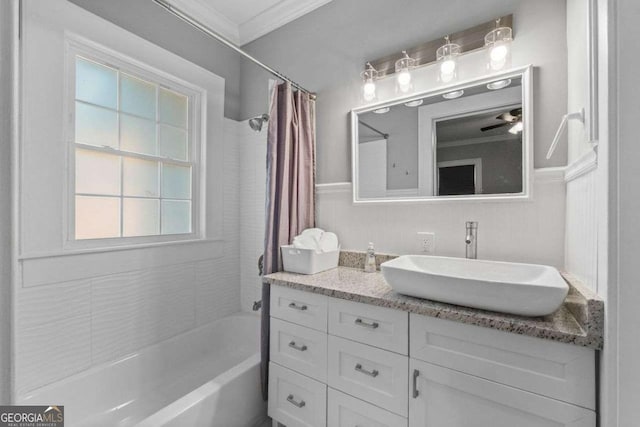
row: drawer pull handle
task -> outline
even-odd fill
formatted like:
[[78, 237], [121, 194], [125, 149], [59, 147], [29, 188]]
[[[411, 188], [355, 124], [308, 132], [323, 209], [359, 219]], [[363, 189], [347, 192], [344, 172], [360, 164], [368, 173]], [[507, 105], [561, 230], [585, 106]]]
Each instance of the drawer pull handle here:
[[361, 364], [356, 364], [355, 369], [357, 371], [366, 375], [370, 376], [374, 378], [378, 376], [379, 375], [379, 371], [374, 369], [375, 370], [369, 371], [363, 368]]
[[294, 309], [302, 311], [306, 311], [308, 307], [305, 305], [298, 306], [295, 302], [291, 302], [288, 306], [293, 309]]
[[300, 346], [296, 345], [295, 341], [292, 341], [287, 345], [291, 348], [295, 349], [295, 350], [303, 352], [307, 350], [307, 346], [306, 345], [302, 345]]
[[417, 380], [419, 375], [419, 371], [414, 369], [412, 377], [413, 381], [412, 389], [412, 396], [414, 399], [418, 397], [419, 396], [419, 392], [417, 388]]
[[294, 395], [290, 394], [289, 394], [287, 398], [287, 401], [299, 408], [303, 408], [306, 404], [307, 403], [303, 400], [297, 401], [294, 399]]
[[372, 329], [377, 329], [379, 326], [380, 325], [376, 322], [369, 323], [364, 321], [360, 318], [358, 318], [355, 320], [355, 324], [360, 326]]

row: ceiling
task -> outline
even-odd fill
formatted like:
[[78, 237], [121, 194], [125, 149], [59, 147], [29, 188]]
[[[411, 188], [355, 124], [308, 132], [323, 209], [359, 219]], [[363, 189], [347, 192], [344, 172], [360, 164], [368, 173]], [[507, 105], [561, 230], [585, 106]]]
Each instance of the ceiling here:
[[230, 40], [240, 46], [250, 42], [310, 12], [333, 0], [169, 0], [172, 4]]

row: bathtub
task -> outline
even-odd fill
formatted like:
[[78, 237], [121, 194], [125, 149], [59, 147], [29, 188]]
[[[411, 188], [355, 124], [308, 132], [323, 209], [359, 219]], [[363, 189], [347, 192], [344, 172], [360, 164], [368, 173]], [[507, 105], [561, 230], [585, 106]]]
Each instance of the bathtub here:
[[222, 319], [142, 350], [123, 359], [96, 367], [40, 389], [18, 399], [17, 403], [27, 405], [65, 405], [65, 426], [105, 427], [109, 426], [128, 427], [253, 427], [266, 421], [266, 405], [260, 394], [259, 317], [253, 314], [239, 313]]

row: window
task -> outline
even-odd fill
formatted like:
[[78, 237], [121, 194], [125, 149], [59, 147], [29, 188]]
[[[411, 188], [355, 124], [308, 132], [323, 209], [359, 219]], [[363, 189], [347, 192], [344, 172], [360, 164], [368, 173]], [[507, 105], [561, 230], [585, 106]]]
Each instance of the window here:
[[74, 56], [75, 65], [74, 130], [71, 145], [73, 202], [70, 240], [79, 240], [160, 236], [192, 235], [196, 230], [197, 222], [194, 214], [197, 210], [194, 187], [198, 170], [196, 145], [193, 140], [193, 118], [197, 116], [194, 94], [187, 89], [147, 72], [136, 72], [89, 55], [79, 54]]

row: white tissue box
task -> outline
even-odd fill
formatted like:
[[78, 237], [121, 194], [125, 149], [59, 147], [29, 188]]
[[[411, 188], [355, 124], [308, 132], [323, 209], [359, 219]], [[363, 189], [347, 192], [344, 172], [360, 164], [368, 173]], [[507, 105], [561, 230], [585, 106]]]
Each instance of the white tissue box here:
[[314, 274], [331, 269], [337, 268], [339, 260], [340, 248], [334, 251], [326, 252], [317, 252], [312, 249], [302, 249], [296, 248], [292, 245], [282, 245], [281, 249], [284, 271], [303, 274]]

